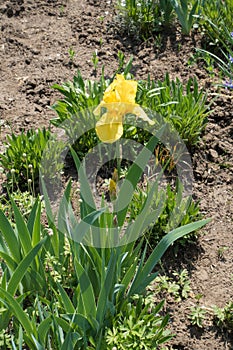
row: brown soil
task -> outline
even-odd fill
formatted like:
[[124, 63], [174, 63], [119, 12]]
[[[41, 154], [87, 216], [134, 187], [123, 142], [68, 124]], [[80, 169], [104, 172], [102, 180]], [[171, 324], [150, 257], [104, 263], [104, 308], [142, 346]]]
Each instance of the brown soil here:
[[[233, 209], [232, 197], [233, 191], [233, 143], [232, 92], [222, 88], [217, 91], [213, 78], [208, 75], [200, 62], [189, 66], [187, 63], [196, 46], [200, 44], [200, 36], [196, 33], [190, 38], [185, 38], [180, 35], [179, 30], [173, 29], [171, 33], [161, 34], [161, 46], [154, 39], [143, 43], [118, 32], [113, 24], [115, 14], [114, 1], [76, 0], [0, 0], [0, 60], [1, 64], [0, 97], [0, 135], [1, 139], [0, 148], [3, 152], [5, 136], [13, 131], [18, 134], [19, 130], [49, 126], [49, 121], [55, 114], [48, 107], [54, 103], [59, 96], [50, 86], [56, 83], [71, 80], [79, 68], [85, 78], [95, 78], [92, 61], [92, 55], [97, 49], [99, 60], [98, 77], [101, 73], [101, 67], [104, 63], [106, 73], [111, 75], [117, 67], [117, 54], [120, 49], [127, 58], [134, 56], [132, 73], [139, 79], [146, 78], [149, 72], [153, 79], [163, 79], [167, 71], [173, 78], [178, 77], [185, 82], [190, 76], [196, 76], [200, 85], [208, 90], [210, 98], [216, 98], [203, 139], [193, 155], [195, 182], [194, 196], [199, 200], [202, 212], [206, 217], [212, 217], [212, 222], [205, 227], [205, 234], [201, 236], [196, 247], [191, 250], [188, 249], [177, 257], [182, 265], [189, 269], [193, 295], [202, 294], [200, 304], [210, 308], [213, 304], [222, 307], [233, 298], [232, 276], [233, 270], [233, 223], [232, 219]], [[213, 326], [212, 322], [206, 321], [203, 329], [191, 326], [188, 317], [189, 307], [196, 304], [196, 299], [191, 297], [179, 304], [169, 304], [171, 319], [170, 327], [176, 336], [170, 343], [173, 349], [194, 350], [214, 350], [233, 349], [233, 334]], [[68, 52], [71, 47], [75, 52], [74, 60], [71, 62]], [[218, 256], [222, 247], [227, 247], [222, 257]]]

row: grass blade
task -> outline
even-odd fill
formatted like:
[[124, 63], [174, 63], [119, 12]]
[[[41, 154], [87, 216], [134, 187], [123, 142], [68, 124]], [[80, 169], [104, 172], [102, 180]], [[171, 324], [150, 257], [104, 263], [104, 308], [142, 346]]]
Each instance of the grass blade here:
[[133, 282], [130, 288], [129, 294], [131, 295], [139, 292], [145, 288], [145, 282], [151, 272], [156, 265], [162, 257], [167, 249], [173, 242], [187, 234], [200, 228], [207, 224], [211, 219], [204, 219], [206, 220], [201, 220], [194, 223], [188, 224], [184, 226], [177, 228], [173, 230], [163, 237], [151, 254], [147, 260], [141, 272], [140, 276], [137, 276]]
[[72, 350], [74, 349], [77, 342], [80, 338], [80, 335], [77, 333], [68, 333], [66, 337], [64, 343], [62, 345], [61, 350]]
[[2, 210], [0, 210], [0, 230], [4, 238], [11, 253], [14, 260], [19, 263], [21, 259], [20, 249], [18, 240], [12, 227], [10, 223], [4, 214]]
[[25, 330], [28, 336], [30, 336], [35, 333], [34, 328], [33, 330], [32, 324], [26, 312], [24, 312], [24, 311], [16, 299], [7, 291], [6, 291], [0, 287], [0, 297], [1, 301], [5, 304], [7, 303], [7, 305], [12, 311], [14, 315], [19, 321]]
[[21, 261], [16, 269], [12, 275], [8, 285], [7, 291], [12, 295], [14, 295], [17, 289], [20, 282], [26, 273], [28, 269], [28, 268], [39, 251], [47, 239], [47, 237], [46, 237], [42, 240], [33, 248], [30, 251], [22, 261]]
[[106, 312], [107, 305], [109, 301], [109, 295], [111, 290], [114, 286], [116, 258], [116, 254], [112, 249], [112, 252], [109, 263], [107, 269], [105, 278], [104, 283], [101, 289], [97, 306], [97, 309], [96, 318], [100, 326], [101, 327], [103, 323]]
[[28, 229], [23, 217], [15, 203], [13, 199], [11, 197], [11, 202], [14, 212], [14, 213], [16, 224], [18, 235], [21, 242], [24, 254], [26, 254], [31, 250], [32, 246], [31, 237]]
[[41, 322], [39, 326], [37, 332], [38, 330], [38, 334], [39, 338], [43, 345], [45, 345], [45, 342], [46, 336], [48, 332], [50, 326], [52, 322], [52, 317], [50, 316], [49, 315], [46, 319]]
[[47, 190], [46, 185], [43, 179], [43, 178], [42, 174], [41, 177], [40, 177], [42, 190], [45, 204], [46, 214], [48, 221], [49, 226], [53, 231], [53, 233], [50, 241], [53, 248], [54, 254], [56, 258], [57, 256], [58, 260], [60, 256], [60, 247], [61, 245], [59, 243], [59, 234], [57, 228], [56, 230], [55, 221], [55, 217], [52, 211], [52, 208], [51, 208], [49, 196]]
[[87, 273], [80, 263], [79, 263], [76, 258], [75, 263], [75, 267], [80, 285], [81, 297], [82, 297], [86, 318], [90, 315], [92, 315], [95, 319], [96, 315], [96, 308], [95, 297], [93, 287], [91, 283]]
[[32, 235], [33, 227], [35, 221], [35, 217], [37, 212], [37, 209], [39, 201], [39, 197], [38, 196], [31, 210], [27, 223], [27, 227], [31, 235]]
[[13, 271], [16, 269], [17, 265], [16, 261], [9, 256], [10, 255], [2, 251], [0, 251], [0, 256], [6, 263], [9, 268]]
[[[132, 198], [134, 190], [143, 172], [145, 167], [149, 160], [153, 152], [156, 145], [159, 141], [159, 137], [165, 128], [161, 128], [156, 136], [152, 136], [146, 147], [144, 147], [137, 157], [135, 161], [131, 166], [125, 179], [120, 189], [117, 200], [115, 205], [116, 209], [119, 208], [124, 208], [117, 212], [118, 225], [122, 226], [124, 223], [128, 208], [128, 206]], [[124, 204], [128, 203], [128, 205]]]
[[[41, 217], [41, 203], [39, 203], [36, 208], [37, 209], [35, 213], [32, 229], [32, 246], [34, 246], [40, 241], [41, 225], [40, 221]], [[31, 227], [31, 222], [30, 225]]]
[[85, 193], [85, 197], [88, 201], [88, 205], [84, 199], [85, 209], [84, 207], [85, 210], [82, 216], [82, 217], [97, 209], [96, 208], [96, 207], [94, 199], [86, 176], [80, 160], [75, 151], [71, 148], [71, 153], [74, 160], [79, 177], [80, 185], [80, 189], [81, 193]]
[[60, 293], [65, 310], [68, 313], [75, 313], [75, 309], [69, 297], [64, 289], [61, 284], [57, 282], [57, 286]]

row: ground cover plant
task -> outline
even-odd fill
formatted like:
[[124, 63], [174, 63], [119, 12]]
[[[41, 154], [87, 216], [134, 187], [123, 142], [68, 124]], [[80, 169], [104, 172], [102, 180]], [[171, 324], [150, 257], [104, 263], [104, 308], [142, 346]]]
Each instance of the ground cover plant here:
[[[0, 8], [3, 34], [1, 44], [2, 72], [0, 108], [1, 118], [0, 129], [1, 141], [0, 177], [2, 188], [0, 200], [0, 344], [3, 349], [147, 349], [232, 349], [232, 239], [230, 234], [232, 227], [232, 83], [232, 31], [229, 13], [232, 1], [212, 3], [208, 1], [108, 1], [100, 4], [90, 0], [79, 3], [70, 0], [53, 2], [25, 0], [21, 2], [6, 1]], [[178, 181], [180, 163], [189, 172], [193, 167], [194, 177], [192, 192], [185, 181]], [[204, 225], [208, 217], [213, 218], [201, 232], [196, 230]], [[181, 154], [192, 157], [192, 168], [187, 157], [182, 158]], [[119, 211], [127, 193], [128, 202]], [[125, 148], [129, 160], [123, 156]], [[60, 36], [56, 36], [58, 23]]]
[[31, 182], [38, 181], [39, 173], [39, 165], [42, 156], [43, 150], [50, 137], [50, 132], [44, 129], [37, 132], [37, 133], [32, 129], [26, 133], [22, 132], [21, 135], [17, 136], [13, 134], [8, 138], [7, 143], [7, 148], [5, 154], [1, 154], [1, 160], [0, 160], [2, 168], [6, 171], [8, 179], [8, 183], [12, 185], [13, 188], [18, 185], [18, 186], [27, 184]]

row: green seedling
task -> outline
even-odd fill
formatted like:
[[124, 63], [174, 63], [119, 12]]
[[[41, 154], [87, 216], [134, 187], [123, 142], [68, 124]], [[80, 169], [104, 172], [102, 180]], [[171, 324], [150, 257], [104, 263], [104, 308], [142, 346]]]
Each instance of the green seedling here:
[[73, 62], [75, 55], [76, 54], [72, 47], [70, 47], [68, 51], [70, 61]]
[[99, 59], [98, 56], [98, 51], [97, 50], [93, 53], [92, 58], [92, 64], [93, 62], [95, 73], [97, 71]]
[[206, 314], [206, 310], [199, 306], [194, 306], [190, 308], [190, 313], [189, 318], [192, 325], [196, 325], [200, 328], [204, 327], [203, 326], [203, 323], [205, 319]]

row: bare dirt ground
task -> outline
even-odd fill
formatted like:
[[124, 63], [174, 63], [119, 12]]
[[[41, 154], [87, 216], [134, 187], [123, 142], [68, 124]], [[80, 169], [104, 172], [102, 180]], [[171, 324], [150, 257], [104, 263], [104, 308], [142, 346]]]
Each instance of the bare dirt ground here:
[[[54, 116], [54, 112], [48, 108], [61, 96], [50, 87], [55, 83], [71, 80], [79, 68], [85, 78], [95, 79], [92, 60], [93, 53], [97, 52], [99, 60], [97, 76], [101, 74], [101, 65], [105, 64], [105, 73], [111, 75], [118, 66], [117, 54], [120, 49], [128, 59], [132, 54], [134, 58], [132, 72], [137, 79], [145, 79], [150, 72], [152, 80], [163, 79], [167, 71], [173, 79], [177, 77], [186, 82], [189, 77], [196, 76], [200, 85], [208, 91], [210, 99], [216, 97], [206, 130], [199, 146], [193, 154], [193, 165], [195, 178], [194, 195], [200, 202], [202, 213], [207, 217], [211, 217], [212, 221], [206, 227], [195, 248], [187, 249], [177, 257], [181, 266], [186, 266], [189, 270], [193, 295], [202, 294], [200, 304], [209, 307], [215, 305], [222, 307], [233, 298], [233, 200], [233, 114], [232, 110], [233, 92], [223, 88], [217, 89], [214, 85], [218, 79], [208, 75], [200, 62], [190, 66], [187, 62], [200, 42], [200, 36], [195, 32], [191, 38], [183, 38], [178, 30], [173, 28], [170, 33], [161, 34], [161, 45], [154, 39], [143, 43], [126, 36], [113, 25], [116, 13], [113, 1], [77, 0], [0, 0], [0, 151], [4, 150], [5, 135], [15, 132], [49, 125], [49, 120]], [[196, 304], [196, 299], [191, 297], [181, 303], [167, 305], [171, 316], [170, 329], [177, 335], [170, 343], [173, 349], [188, 350], [214, 350], [233, 349], [233, 338], [231, 333], [213, 326], [212, 322], [207, 321], [202, 329], [190, 325], [188, 317], [190, 306]], [[72, 63], [68, 53], [71, 47], [75, 54]], [[224, 246], [224, 253], [221, 258], [219, 253]]]

